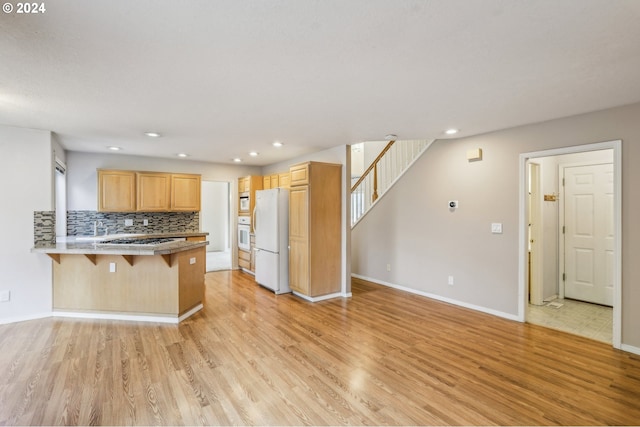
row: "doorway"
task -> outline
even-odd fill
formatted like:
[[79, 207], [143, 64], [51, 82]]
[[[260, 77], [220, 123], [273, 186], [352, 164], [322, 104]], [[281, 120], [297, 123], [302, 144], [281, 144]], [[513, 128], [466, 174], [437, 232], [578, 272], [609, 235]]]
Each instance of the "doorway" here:
[[[531, 153], [521, 154], [520, 237], [521, 241], [520, 280], [521, 302], [518, 315], [521, 320], [612, 343], [615, 348], [620, 348], [621, 296], [621, 241], [620, 140], [602, 143]], [[589, 293], [609, 294], [609, 299], [595, 300]], [[574, 179], [574, 183], [566, 186], [568, 177]], [[568, 279], [576, 286], [566, 286]], [[540, 194], [532, 197], [536, 188]], [[599, 206], [590, 206], [597, 200]]]
[[232, 265], [231, 247], [231, 216], [230, 183], [223, 181], [202, 181], [201, 194], [201, 210], [200, 214], [201, 228], [203, 232], [208, 232], [208, 238], [209, 244], [206, 248], [206, 271], [230, 270]]

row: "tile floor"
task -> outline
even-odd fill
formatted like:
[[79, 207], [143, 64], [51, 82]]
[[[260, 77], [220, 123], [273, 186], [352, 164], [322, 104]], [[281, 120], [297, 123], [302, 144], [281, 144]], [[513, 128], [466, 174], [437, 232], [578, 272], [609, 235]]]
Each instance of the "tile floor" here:
[[541, 306], [529, 305], [527, 321], [531, 323], [583, 336], [603, 342], [612, 343], [612, 308], [569, 299], [556, 299]]
[[206, 271], [208, 272], [212, 271], [229, 270], [231, 269], [231, 251], [210, 251], [206, 253]]

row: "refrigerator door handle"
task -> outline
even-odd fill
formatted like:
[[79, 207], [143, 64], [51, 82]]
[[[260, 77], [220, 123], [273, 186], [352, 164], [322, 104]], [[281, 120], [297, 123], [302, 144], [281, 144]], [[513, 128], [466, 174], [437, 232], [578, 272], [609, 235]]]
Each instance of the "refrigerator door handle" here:
[[253, 227], [254, 231], [257, 231], [257, 227], [256, 216], [257, 205], [256, 205], [253, 210], [252, 216], [252, 220], [251, 220]]

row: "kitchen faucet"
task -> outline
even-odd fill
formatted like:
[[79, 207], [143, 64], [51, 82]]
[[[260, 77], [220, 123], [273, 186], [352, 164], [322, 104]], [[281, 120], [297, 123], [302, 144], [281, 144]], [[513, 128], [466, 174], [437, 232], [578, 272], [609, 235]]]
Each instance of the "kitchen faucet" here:
[[[93, 235], [96, 236], [98, 235], [98, 227], [103, 227], [103, 223], [100, 221], [94, 221], [93, 228]], [[108, 233], [108, 227], [106, 227], [105, 230], [105, 235], [109, 234]]]

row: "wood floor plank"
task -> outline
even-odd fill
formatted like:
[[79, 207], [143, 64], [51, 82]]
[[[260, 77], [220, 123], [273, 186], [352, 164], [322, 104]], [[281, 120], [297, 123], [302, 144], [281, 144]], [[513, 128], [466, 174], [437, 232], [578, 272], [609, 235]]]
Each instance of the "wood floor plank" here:
[[242, 272], [207, 273], [205, 308], [179, 325], [155, 324], [118, 321], [50, 318], [0, 326], [0, 425], [448, 425], [640, 425], [640, 356], [612, 349], [606, 344], [533, 325], [510, 321], [356, 279], [352, 283], [353, 298], [311, 303], [289, 294], [277, 295], [255, 284], [252, 277]]

